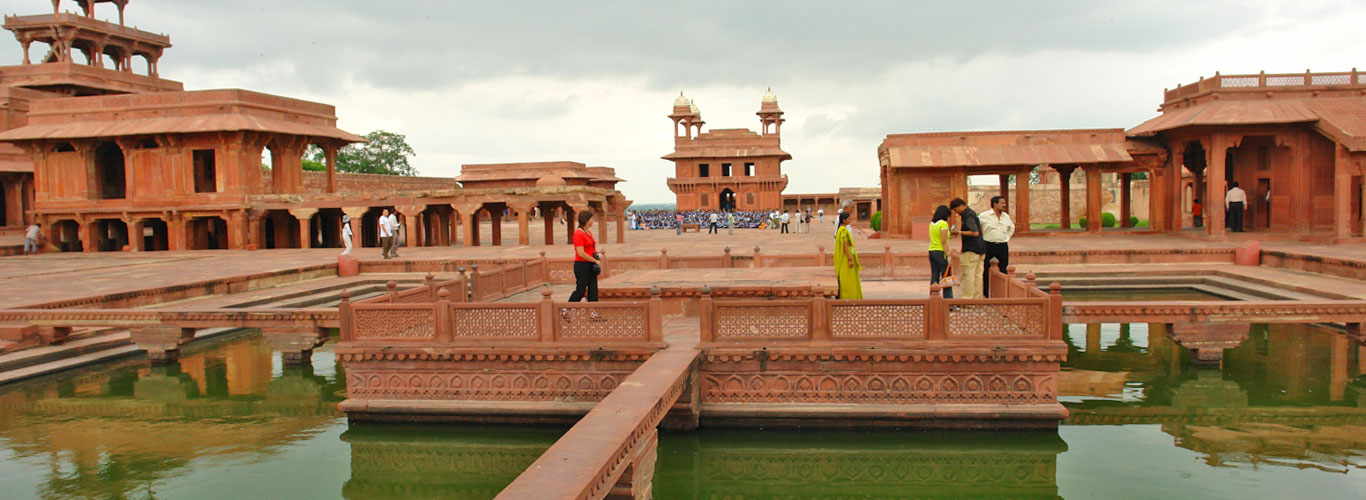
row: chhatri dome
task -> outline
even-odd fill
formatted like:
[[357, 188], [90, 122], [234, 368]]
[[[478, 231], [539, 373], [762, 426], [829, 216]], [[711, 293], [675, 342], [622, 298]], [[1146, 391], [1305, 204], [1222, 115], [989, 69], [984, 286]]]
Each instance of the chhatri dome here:
[[680, 91], [680, 95], [676, 98], [673, 104], [675, 107], [686, 106], [690, 106], [691, 104], [690, 100], [685, 97], [684, 96], [682, 91]]
[[767, 103], [771, 102], [773, 103], [777, 103], [777, 99], [776, 95], [772, 91], [770, 86], [761, 99], [761, 103]]
[[695, 115], [701, 114], [699, 109], [695, 104], [695, 103], [690, 100], [689, 103], [690, 108], [690, 112]]
[[561, 177], [552, 173], [548, 173], [537, 180], [535, 184], [538, 187], [551, 187], [566, 186], [567, 184], [565, 180]]

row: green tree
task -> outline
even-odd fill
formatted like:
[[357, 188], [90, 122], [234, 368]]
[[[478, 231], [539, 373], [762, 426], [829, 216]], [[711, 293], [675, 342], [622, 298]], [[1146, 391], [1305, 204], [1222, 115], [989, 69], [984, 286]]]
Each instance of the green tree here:
[[348, 145], [337, 152], [337, 172], [417, 176], [417, 171], [409, 162], [409, 158], [416, 155], [413, 149], [406, 141], [406, 135], [379, 130], [364, 135], [369, 142]]

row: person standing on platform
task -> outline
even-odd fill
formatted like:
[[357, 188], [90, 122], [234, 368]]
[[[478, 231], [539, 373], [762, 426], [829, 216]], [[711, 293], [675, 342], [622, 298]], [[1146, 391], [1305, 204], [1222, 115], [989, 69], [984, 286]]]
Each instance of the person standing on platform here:
[[818, 221], [823, 224], [824, 211], [823, 208], [818, 208], [817, 211]]
[[[950, 229], [949, 220], [952, 213], [947, 205], [939, 205], [935, 210], [929, 230], [929, 245], [928, 250], [931, 273], [931, 284], [939, 284], [949, 270], [949, 263], [947, 255], [946, 245], [950, 238]], [[953, 291], [952, 284], [946, 284], [941, 291], [943, 298], [953, 298]]]
[[344, 246], [344, 250], [340, 255], [348, 255], [352, 252], [353, 245], [352, 241], [353, 237], [353, 230], [351, 226], [351, 218], [347, 215], [343, 215], [341, 221], [342, 226], [341, 233], [341, 239]]
[[966, 202], [960, 198], [955, 198], [949, 204], [950, 210], [959, 215], [961, 220], [961, 273], [963, 298], [982, 298], [982, 276], [984, 271], [983, 261], [986, 250], [982, 234], [981, 222], [975, 211], [968, 207]]
[[579, 226], [573, 235], [574, 253], [573, 269], [575, 280], [575, 288], [570, 297], [568, 302], [579, 302], [585, 298], [590, 302], [598, 302], [598, 275], [601, 271], [601, 262], [596, 251], [596, 242], [590, 231], [594, 221], [592, 211], [583, 211], [578, 214], [577, 218]]
[[790, 234], [789, 228], [789, 224], [791, 219], [791, 215], [790, 211], [782, 213], [780, 216], [781, 228], [780, 234]]
[[728, 235], [733, 235], [733, 232], [735, 224], [735, 219], [733, 210], [727, 212]]
[[1194, 227], [1203, 227], [1203, 206], [1199, 198], [1194, 198], [1191, 209], [1193, 220]]
[[859, 274], [861, 267], [853, 241], [847, 225], [848, 213], [841, 213], [836, 223], [837, 227], [834, 250], [834, 260], [838, 284], [838, 298], [849, 300], [863, 299]]
[[393, 243], [390, 255], [395, 258], [399, 257], [398, 249], [406, 244], [406, 231], [397, 215], [397, 211], [390, 214], [390, 220], [391, 230], [393, 234]]
[[38, 245], [41, 233], [41, 224], [35, 222], [26, 228], [24, 245], [23, 250], [23, 254], [27, 254], [31, 253], [35, 255], [38, 253]]
[[709, 225], [708, 234], [718, 234], [718, 230], [719, 216], [716, 212], [712, 212], [709, 216]]
[[682, 214], [676, 212], [675, 216], [676, 228], [676, 234], [681, 236], [683, 221], [684, 219]]
[[388, 209], [383, 209], [377, 221], [378, 233], [382, 251], [382, 257], [385, 259], [391, 259], [390, 252], [393, 244], [392, 229], [389, 223], [390, 214]]
[[[998, 269], [1004, 274], [1007, 270], [1009, 259], [1009, 250], [1008, 243], [1015, 230], [1015, 225], [1007, 210], [1007, 202], [1004, 196], [995, 196], [991, 198], [991, 210], [979, 217], [981, 223], [986, 250], [983, 263], [989, 263], [993, 258], [997, 260]], [[984, 297], [990, 297], [990, 270], [984, 265], [982, 288]]]
[[1238, 182], [1230, 182], [1230, 188], [1226, 194], [1225, 199], [1227, 218], [1227, 222], [1226, 226], [1233, 232], [1244, 232], [1243, 224], [1244, 220], [1244, 212], [1247, 200], [1246, 192], [1240, 188]]

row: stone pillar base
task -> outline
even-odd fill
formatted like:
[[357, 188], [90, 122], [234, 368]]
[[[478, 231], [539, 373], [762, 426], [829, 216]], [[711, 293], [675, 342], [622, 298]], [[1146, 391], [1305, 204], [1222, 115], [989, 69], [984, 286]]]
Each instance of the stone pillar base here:
[[326, 330], [317, 328], [285, 328], [263, 328], [262, 333], [268, 345], [274, 350], [281, 352], [283, 362], [287, 365], [297, 365], [306, 364], [310, 362], [313, 349], [325, 343], [327, 336]]
[[146, 350], [149, 358], [153, 364], [167, 364], [177, 361], [180, 346], [194, 339], [195, 329], [170, 326], [156, 326], [148, 327], [134, 328], [130, 330], [131, 340], [140, 348]]

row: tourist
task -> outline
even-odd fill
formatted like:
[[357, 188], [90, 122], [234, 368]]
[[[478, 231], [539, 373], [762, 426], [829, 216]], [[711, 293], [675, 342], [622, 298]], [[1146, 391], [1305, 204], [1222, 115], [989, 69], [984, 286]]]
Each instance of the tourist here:
[[29, 254], [30, 252], [35, 255], [38, 253], [38, 245], [41, 233], [41, 224], [36, 222], [26, 228], [24, 245], [23, 250], [23, 254]]
[[728, 235], [733, 235], [733, 232], [736, 221], [735, 220], [735, 215], [733, 210], [727, 212], [727, 221]]
[[[947, 254], [946, 245], [950, 238], [950, 230], [949, 219], [952, 213], [947, 205], [939, 205], [935, 210], [929, 230], [929, 259], [931, 271], [931, 285], [941, 283], [941, 278], [945, 277], [950, 270]], [[953, 298], [952, 283], [945, 283], [942, 289], [942, 297], [947, 298]]]
[[675, 220], [676, 234], [681, 235], [683, 222], [684, 218], [682, 213], [675, 213]]
[[823, 208], [817, 208], [818, 222], [823, 223], [824, 212]]
[[389, 225], [390, 215], [388, 209], [383, 209], [380, 216], [377, 221], [378, 232], [382, 250], [382, 257], [385, 259], [391, 259], [390, 252], [392, 248], [393, 238], [393, 228]]
[[351, 253], [353, 246], [352, 240], [353, 236], [353, 230], [351, 226], [351, 218], [347, 215], [343, 215], [341, 219], [342, 228], [341, 231], [341, 239], [344, 246], [344, 250], [340, 255], [348, 255]]
[[963, 298], [982, 298], [982, 290], [983, 260], [986, 249], [982, 234], [981, 222], [975, 211], [968, 207], [966, 202], [960, 198], [955, 198], [949, 204], [950, 210], [959, 215], [961, 222], [960, 234], [962, 238], [961, 243], [961, 273]]
[[790, 234], [789, 228], [789, 224], [791, 217], [791, 212], [787, 211], [780, 215], [781, 229], [780, 234]]
[[985, 241], [986, 253], [984, 257], [984, 272], [982, 286], [984, 297], [990, 297], [990, 273], [987, 267], [992, 259], [996, 259], [999, 269], [1003, 274], [1007, 271], [1009, 259], [1009, 250], [1008, 243], [1015, 230], [1014, 222], [1007, 211], [1007, 202], [1004, 196], [993, 196], [990, 201], [992, 209], [979, 217], [982, 228], [983, 240]]
[[574, 258], [573, 271], [575, 279], [575, 288], [570, 297], [568, 302], [579, 302], [585, 298], [590, 302], [598, 302], [598, 275], [601, 271], [601, 263], [599, 255], [596, 251], [596, 242], [590, 231], [593, 224], [593, 215], [591, 211], [582, 211], [578, 215], [579, 228], [575, 230], [573, 238], [574, 250]]
[[1225, 199], [1227, 221], [1226, 225], [1232, 232], [1243, 232], [1244, 212], [1247, 199], [1245, 191], [1239, 187], [1238, 182], [1230, 182], [1230, 189], [1227, 191]]
[[406, 232], [402, 222], [398, 217], [396, 209], [390, 216], [391, 227], [393, 235], [393, 244], [390, 252], [390, 256], [395, 258], [399, 257], [398, 249], [406, 244]]
[[712, 212], [709, 216], [709, 225], [708, 234], [718, 234], [718, 228], [719, 216], [716, 212]]
[[853, 241], [847, 225], [848, 213], [840, 215], [837, 221], [837, 230], [835, 240], [834, 256], [838, 287], [838, 299], [863, 299], [859, 274], [861, 267]]
[[1203, 227], [1203, 206], [1199, 198], [1194, 198], [1191, 209], [1193, 219], [1194, 227]]

